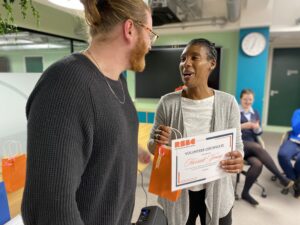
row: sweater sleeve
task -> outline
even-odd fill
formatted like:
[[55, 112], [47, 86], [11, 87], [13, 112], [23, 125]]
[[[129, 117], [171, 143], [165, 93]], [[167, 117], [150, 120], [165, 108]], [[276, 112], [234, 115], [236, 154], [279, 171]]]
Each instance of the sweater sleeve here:
[[300, 109], [299, 109], [297, 110], [293, 113], [293, 115], [291, 121], [292, 128], [294, 133], [298, 135], [300, 134]]
[[255, 117], [257, 122], [258, 120], [260, 125], [259, 128], [255, 129], [253, 129], [253, 133], [256, 135], [261, 135], [263, 132], [261, 125], [261, 120], [259, 114], [257, 110], [255, 110]]
[[93, 112], [89, 90], [85, 82], [70, 76], [66, 76], [64, 72], [52, 70], [40, 81], [31, 95], [27, 104], [28, 132], [28, 141], [27, 145], [28, 156], [27, 163], [26, 180], [21, 211], [25, 225], [84, 225], [79, 212], [76, 201], [76, 192], [80, 184], [82, 175], [86, 166], [92, 150], [93, 134]]

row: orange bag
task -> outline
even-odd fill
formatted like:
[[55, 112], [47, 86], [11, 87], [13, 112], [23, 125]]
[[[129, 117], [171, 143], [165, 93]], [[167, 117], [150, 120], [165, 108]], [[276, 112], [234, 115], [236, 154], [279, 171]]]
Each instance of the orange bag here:
[[[23, 187], [24, 187], [25, 183], [26, 169], [26, 156], [22, 151], [22, 146], [19, 142], [12, 140], [8, 141], [7, 142], [7, 146], [6, 151], [7, 157], [3, 158], [2, 159], [2, 174], [3, 180], [5, 184], [7, 192], [13, 192]], [[15, 147], [15, 149], [12, 148]]]
[[25, 183], [26, 169], [26, 158], [25, 154], [21, 154], [13, 157], [7, 158], [3, 158], [2, 161], [2, 172], [3, 180], [5, 184], [7, 192], [13, 192], [23, 187], [24, 187]]
[[163, 145], [159, 145], [156, 149], [155, 151], [154, 160], [152, 165], [152, 169], [149, 186], [149, 190], [148, 191], [161, 197], [167, 199], [171, 201], [175, 201], [180, 197], [181, 191], [182, 190], [178, 190], [173, 192], [171, 190], [171, 148], [167, 146]]

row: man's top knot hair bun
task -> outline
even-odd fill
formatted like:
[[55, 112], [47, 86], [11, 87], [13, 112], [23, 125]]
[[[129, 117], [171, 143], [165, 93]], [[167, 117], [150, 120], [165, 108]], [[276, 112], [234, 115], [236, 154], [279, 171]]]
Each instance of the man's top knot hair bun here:
[[99, 12], [105, 8], [106, 6], [107, 8], [108, 2], [107, 0], [98, 0], [97, 4], [96, 5]]

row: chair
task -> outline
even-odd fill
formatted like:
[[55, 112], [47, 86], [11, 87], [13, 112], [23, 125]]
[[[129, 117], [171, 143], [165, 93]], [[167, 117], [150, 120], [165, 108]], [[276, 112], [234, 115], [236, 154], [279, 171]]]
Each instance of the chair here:
[[[240, 174], [246, 175], [247, 171], [243, 169], [241, 172], [236, 175], [236, 180], [234, 192], [235, 194], [235, 199], [238, 200], [239, 200], [240, 197], [239, 196], [237, 193], [237, 190], [238, 184], [240, 181]], [[265, 187], [256, 180], [254, 184], [258, 186], [261, 190], [261, 196], [264, 198], [268, 197], [267, 196], [266, 190]], [[257, 136], [256, 138], [258, 143], [265, 149], [265, 144], [261, 136]], [[244, 162], [244, 166], [249, 166], [249, 164], [245, 159]]]

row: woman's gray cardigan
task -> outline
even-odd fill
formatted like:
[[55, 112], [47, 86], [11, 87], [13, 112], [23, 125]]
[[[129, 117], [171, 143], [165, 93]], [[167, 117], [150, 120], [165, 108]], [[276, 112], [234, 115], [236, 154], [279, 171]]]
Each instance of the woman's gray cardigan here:
[[[231, 176], [229, 173], [228, 176], [206, 184], [206, 194], [205, 201], [207, 209], [206, 224], [209, 225], [218, 225], [219, 219], [227, 215], [233, 206], [234, 200], [234, 191]], [[214, 90], [215, 96], [212, 124], [212, 131], [218, 131], [236, 127], [236, 150], [243, 152], [243, 146], [241, 138], [240, 119], [240, 113], [239, 108], [234, 96], [220, 91]], [[155, 121], [150, 136], [148, 144], [149, 151], [153, 153], [155, 149], [154, 136], [154, 130], [158, 128], [159, 125], [166, 125], [177, 129], [186, 137], [181, 107], [181, 91], [177, 91], [163, 96], [160, 101], [156, 112]], [[183, 189], [180, 197], [175, 203], [159, 197], [158, 202], [163, 208], [168, 220], [168, 225], [185, 225], [189, 214], [189, 202], [188, 189]], [[171, 139], [175, 139], [174, 133]]]

